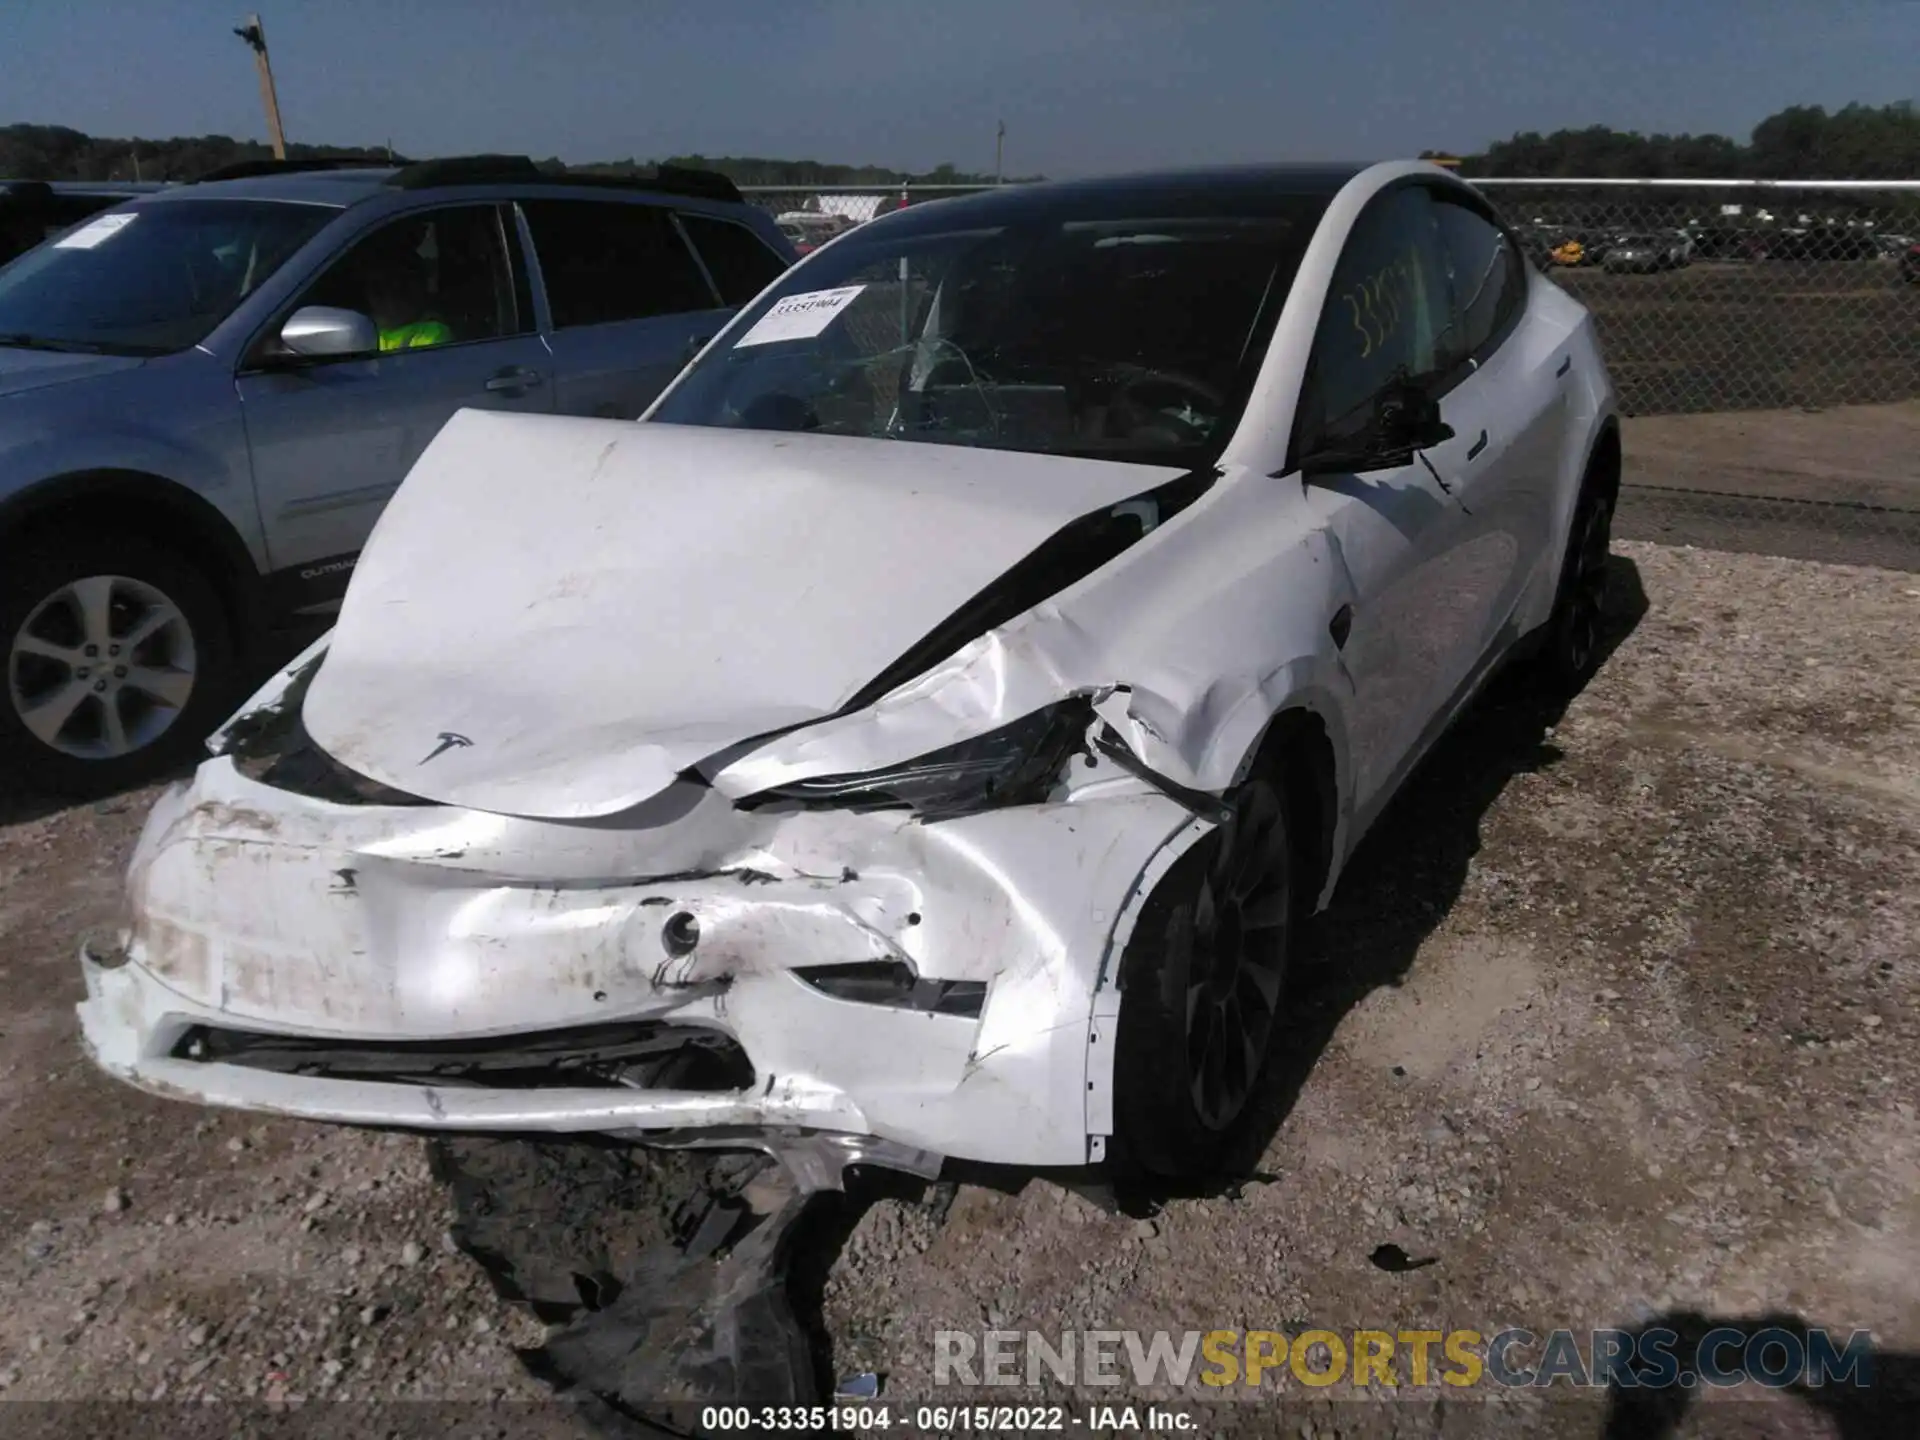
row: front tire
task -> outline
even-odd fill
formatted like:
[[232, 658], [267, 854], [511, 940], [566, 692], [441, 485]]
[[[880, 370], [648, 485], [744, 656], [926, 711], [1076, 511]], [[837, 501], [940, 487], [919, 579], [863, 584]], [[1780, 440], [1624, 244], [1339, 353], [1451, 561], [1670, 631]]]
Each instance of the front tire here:
[[1282, 796], [1272, 781], [1256, 777], [1229, 794], [1234, 815], [1182, 856], [1149, 898], [1130, 938], [1121, 965], [1121, 1001], [1115, 1062], [1115, 1143], [1122, 1161], [1157, 1176], [1200, 1176], [1218, 1173], [1241, 1132], [1276, 1033], [1298, 916], [1295, 857]]
[[0, 765], [9, 776], [42, 789], [78, 796], [103, 795], [158, 779], [195, 755], [221, 718], [233, 677], [233, 649], [228, 619], [214, 586], [192, 563], [170, 550], [133, 535], [109, 534], [93, 537], [66, 536], [15, 550], [0, 561], [0, 658], [5, 684], [0, 693]]

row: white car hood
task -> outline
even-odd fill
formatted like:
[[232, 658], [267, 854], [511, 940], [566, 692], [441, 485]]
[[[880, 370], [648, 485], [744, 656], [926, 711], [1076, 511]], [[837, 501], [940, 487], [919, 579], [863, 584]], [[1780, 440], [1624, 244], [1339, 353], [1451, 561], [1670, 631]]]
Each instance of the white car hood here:
[[944, 619], [1071, 520], [1150, 490], [1180, 471], [1138, 465], [904, 442], [468, 411], [457, 413], [423, 454], [383, 514], [361, 558], [302, 715], [313, 740], [348, 768], [422, 798], [503, 814], [567, 819], [615, 814], [666, 788], [679, 771], [744, 741], [833, 714]]

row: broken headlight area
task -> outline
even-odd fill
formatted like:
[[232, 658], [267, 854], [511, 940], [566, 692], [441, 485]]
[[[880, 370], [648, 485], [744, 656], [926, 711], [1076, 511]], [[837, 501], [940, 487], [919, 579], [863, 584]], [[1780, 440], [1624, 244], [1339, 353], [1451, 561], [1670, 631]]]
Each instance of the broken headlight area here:
[[301, 714], [305, 696], [325, 657], [323, 652], [304, 665], [275, 700], [241, 715], [232, 723], [217, 754], [229, 757], [241, 774], [274, 788], [311, 799], [346, 805], [422, 805], [430, 802], [359, 775], [340, 764], [319, 747], [307, 730]]
[[356, 1042], [196, 1026], [185, 1031], [171, 1053], [173, 1058], [319, 1078], [440, 1086], [472, 1085], [499, 1088], [641, 1088], [724, 1093], [750, 1089], [757, 1077], [744, 1051], [728, 1034], [702, 1027], [652, 1022], [624, 1022], [522, 1034], [449, 1041]]
[[985, 982], [921, 978], [906, 964], [896, 961], [873, 961], [795, 969], [796, 976], [810, 987], [830, 996], [859, 1003], [920, 1011], [927, 1013], [977, 1018], [983, 1009], [987, 986]]
[[1093, 712], [1087, 697], [1076, 697], [1043, 708], [997, 730], [880, 770], [813, 777], [770, 788], [736, 802], [743, 810], [783, 803], [809, 809], [870, 810], [911, 809], [929, 820], [1046, 800], [1072, 757], [1085, 750]]

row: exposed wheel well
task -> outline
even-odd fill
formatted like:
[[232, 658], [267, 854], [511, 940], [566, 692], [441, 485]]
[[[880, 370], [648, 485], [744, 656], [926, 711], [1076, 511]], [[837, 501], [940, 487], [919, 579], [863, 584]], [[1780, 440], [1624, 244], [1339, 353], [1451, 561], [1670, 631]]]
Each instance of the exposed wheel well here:
[[1269, 724], [1256, 752], [1253, 768], [1274, 778], [1281, 790], [1300, 868], [1296, 892], [1303, 907], [1310, 909], [1317, 903], [1332, 864], [1338, 802], [1335, 755], [1324, 721], [1307, 709], [1281, 711]]
[[218, 593], [235, 637], [251, 635], [258, 617], [258, 569], [242, 537], [213, 505], [175, 482], [142, 472], [103, 471], [62, 477], [14, 497], [0, 508], [0, 552], [30, 549], [43, 536], [77, 527], [129, 533], [176, 551], [203, 573]]

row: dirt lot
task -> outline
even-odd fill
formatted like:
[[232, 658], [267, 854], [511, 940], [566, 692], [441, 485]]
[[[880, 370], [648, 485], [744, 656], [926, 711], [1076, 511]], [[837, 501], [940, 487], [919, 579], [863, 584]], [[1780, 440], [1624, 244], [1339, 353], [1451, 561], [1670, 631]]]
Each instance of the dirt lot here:
[[[1830, 1393], [1824, 1415], [1791, 1403], [1711, 1404], [1676, 1434], [1911, 1434], [1893, 1387], [1920, 1365], [1920, 580], [1906, 574], [1625, 543], [1616, 578], [1618, 647], [1596, 682], [1559, 718], [1504, 690], [1475, 711], [1380, 825], [1326, 917], [1267, 1106], [1256, 1180], [1111, 1213], [1045, 1180], [991, 1174], [964, 1183], [943, 1223], [910, 1199], [872, 1203], [830, 1263], [821, 1310], [836, 1372], [879, 1371], [892, 1400], [928, 1396], [934, 1330], [1026, 1329], [1579, 1328], [1685, 1313], [1724, 1318], [1776, 1313], [1874, 1334], [1884, 1365], [1874, 1392]], [[113, 917], [117, 877], [150, 795], [62, 811], [17, 803], [0, 832], [0, 1099], [9, 1144], [0, 1182], [0, 1386], [11, 1401], [414, 1398], [478, 1402], [456, 1413], [510, 1434], [542, 1391], [513, 1358], [541, 1327], [497, 1301], [445, 1238], [449, 1212], [416, 1140], [201, 1113], [99, 1079], [76, 1051], [74, 938]], [[1310, 1399], [1299, 1388], [1214, 1421], [1214, 1428], [1294, 1434], [1601, 1434], [1598, 1406], [1423, 1393], [1387, 1405]], [[129, 1424], [77, 1406], [13, 1409], [78, 1435]], [[306, 1410], [340, 1433], [392, 1429], [392, 1411]], [[1368, 1259], [1388, 1243], [1432, 1264], [1395, 1273]], [[1670, 1433], [1629, 1415], [1619, 1435]]]
[[1737, 411], [1719, 414], [1637, 416], [1623, 422], [1626, 484], [1618, 516], [1617, 533], [1633, 538], [1920, 571], [1920, 400], [1824, 410]]

